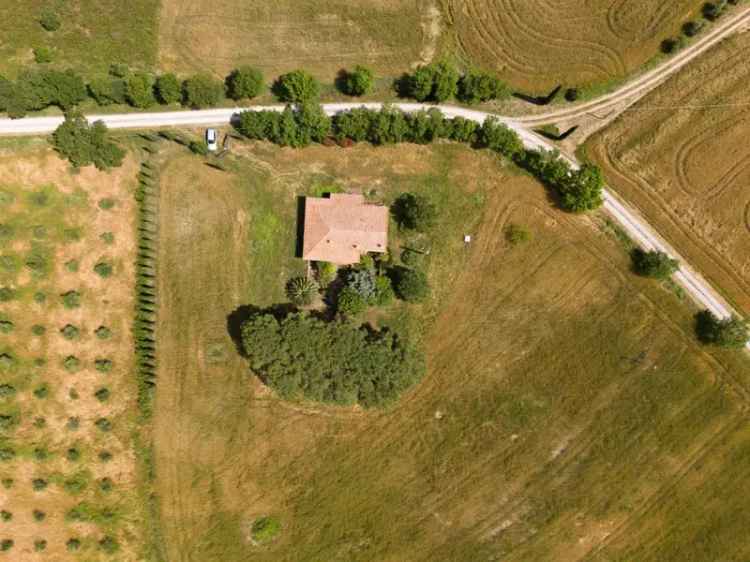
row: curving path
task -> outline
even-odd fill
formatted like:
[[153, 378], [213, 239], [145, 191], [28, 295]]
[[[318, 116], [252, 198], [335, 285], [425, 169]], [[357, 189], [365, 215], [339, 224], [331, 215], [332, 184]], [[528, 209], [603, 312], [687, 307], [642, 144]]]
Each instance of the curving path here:
[[[734, 313], [731, 307], [708, 283], [704, 278], [688, 265], [674, 249], [635, 211], [617, 198], [613, 193], [604, 189], [604, 210], [616, 220], [633, 240], [646, 249], [656, 249], [667, 253], [682, 262], [681, 269], [674, 275], [675, 279], [698, 305], [711, 311], [719, 317], [727, 317]], [[139, 129], [181, 126], [185, 127], [230, 124], [239, 111], [284, 110], [283, 104], [245, 108], [229, 108], [189, 111], [100, 115], [90, 115], [86, 117], [91, 122], [101, 120], [111, 129]], [[557, 148], [542, 137], [528, 130], [519, 120], [505, 118], [488, 113], [449, 105], [437, 106], [413, 103], [393, 104], [404, 111], [411, 112], [435, 107], [448, 117], [460, 116], [480, 123], [491, 117], [497, 118], [517, 133], [527, 148], [550, 150]], [[63, 120], [62, 116], [16, 119], [0, 119], [0, 135], [21, 135], [51, 133]], [[358, 107], [381, 108], [381, 103], [336, 103], [323, 105], [324, 110], [330, 115]], [[564, 156], [575, 168], [579, 165], [572, 157]], [[747, 346], [750, 350], [750, 341]]]
[[706, 51], [733, 34], [747, 30], [750, 26], [750, 5], [736, 7], [736, 8], [712, 25], [708, 32], [682, 51], [667, 59], [661, 64], [628, 82], [616, 90], [593, 100], [562, 109], [516, 118], [518, 122], [530, 127], [543, 125], [551, 122], [563, 120], [567, 121], [595, 113], [601, 114], [625, 102], [629, 105], [641, 98], [667, 78]]

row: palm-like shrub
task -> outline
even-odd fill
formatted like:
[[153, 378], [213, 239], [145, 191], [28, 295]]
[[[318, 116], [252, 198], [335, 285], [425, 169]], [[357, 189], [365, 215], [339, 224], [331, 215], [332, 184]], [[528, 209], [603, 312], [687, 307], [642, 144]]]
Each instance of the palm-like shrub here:
[[318, 292], [319, 288], [318, 284], [314, 281], [305, 277], [299, 276], [289, 280], [286, 287], [286, 292], [287, 296], [292, 303], [296, 305], [308, 305], [313, 302]]

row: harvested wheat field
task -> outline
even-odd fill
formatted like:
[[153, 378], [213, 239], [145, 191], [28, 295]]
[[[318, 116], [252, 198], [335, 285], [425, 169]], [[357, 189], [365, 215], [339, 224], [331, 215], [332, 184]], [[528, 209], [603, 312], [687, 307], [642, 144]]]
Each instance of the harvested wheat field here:
[[702, 57], [696, 64], [678, 74], [588, 142], [588, 154], [604, 168], [607, 179], [611, 186], [633, 205], [695, 266], [738, 307], [746, 313], [750, 312], [750, 149], [745, 139], [750, 121], [750, 98], [746, 86], [750, 73], [750, 35], [746, 34], [727, 41]]
[[698, 12], [703, 2], [694, 0], [676, 0], [669, 2], [654, 0], [572, 0], [564, 1], [532, 0], [442, 0], [459, 55], [471, 63], [497, 71], [515, 88], [540, 93], [558, 85], [579, 86], [622, 78], [658, 54], [661, 41], [670, 36], [679, 34], [680, 25]]
[[340, 68], [366, 63], [381, 75], [394, 75], [408, 70], [412, 64], [422, 61], [429, 62], [435, 51], [440, 30], [440, 14], [433, 0], [364, 0], [356, 2], [345, 0], [315, 0], [311, 2], [284, 0], [273, 2], [246, 2], [235, 0], [185, 2], [178, 0], [167, 0], [162, 3], [160, 22], [160, 66], [180, 72], [209, 71], [223, 77], [230, 70], [240, 64], [251, 64], [263, 70], [269, 78], [296, 68], [303, 68], [326, 82], [332, 82]]
[[[672, 292], [630, 274], [628, 255], [597, 217], [570, 216], [553, 209], [542, 186], [486, 153], [455, 145], [284, 149], [257, 142], [235, 147], [241, 154], [224, 173], [210, 168], [186, 152], [175, 153], [162, 171], [159, 368], [155, 413], [157, 487], [167, 554], [170, 560], [398, 562], [614, 560], [664, 561], [747, 559], [750, 554], [747, 508], [750, 437], [745, 427], [750, 367], [744, 354], [704, 349], [694, 342], [691, 309]], [[388, 202], [404, 190], [430, 195], [441, 209], [428, 268], [434, 296], [424, 305], [394, 304], [373, 321], [420, 333], [428, 349], [427, 377], [388, 411], [281, 402], [249, 373], [229, 334], [238, 307], [284, 302], [284, 282], [303, 267], [294, 257], [297, 196], [345, 189], [361, 191], [373, 200]], [[254, 522], [268, 515], [281, 522], [277, 539], [262, 545], [252, 539]], [[512, 246], [503, 233], [511, 223], [527, 227], [533, 239]], [[470, 246], [463, 243], [465, 233], [474, 235]]]
[[132, 313], [133, 309], [134, 255], [132, 182], [137, 168], [131, 158], [117, 171], [107, 174], [88, 168], [73, 176], [53, 150], [32, 141], [0, 155], [0, 394], [0, 551], [9, 560], [142, 560], [142, 509], [136, 457], [136, 384], [133, 375]]

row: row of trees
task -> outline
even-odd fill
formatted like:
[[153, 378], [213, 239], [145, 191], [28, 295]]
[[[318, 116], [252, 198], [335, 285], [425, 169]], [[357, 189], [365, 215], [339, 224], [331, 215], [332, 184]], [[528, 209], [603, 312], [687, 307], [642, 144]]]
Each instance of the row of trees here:
[[[682, 25], [682, 36], [676, 38], [672, 37], [665, 39], [661, 44], [661, 49], [663, 53], [670, 54], [682, 48], [686, 43], [686, 39], [696, 36], [704, 28], [704, 21], [689, 20]], [[706, 2], [702, 7], [701, 13], [704, 19], [710, 22], [713, 22], [723, 15], [730, 5], [737, 5], [740, 0], [721, 0], [716, 2]]]
[[242, 346], [251, 368], [265, 383], [287, 399], [304, 398], [316, 401], [347, 405], [359, 404], [365, 407], [382, 406], [392, 402], [405, 390], [421, 379], [425, 371], [423, 355], [411, 344], [387, 329], [380, 330], [339, 321], [330, 322], [309, 314], [301, 313], [291, 314], [281, 318], [269, 312], [260, 312], [244, 322], [241, 330]]
[[455, 66], [445, 60], [421, 66], [403, 79], [400, 93], [405, 96], [412, 97], [418, 101], [443, 102], [455, 98], [466, 103], [472, 104], [491, 100], [509, 98], [512, 92], [509, 87], [495, 75], [477, 70], [471, 70], [461, 75]]
[[461, 117], [447, 118], [436, 108], [408, 113], [387, 105], [378, 110], [359, 108], [337, 114], [332, 118], [328, 117], [320, 106], [307, 103], [296, 107], [288, 106], [282, 113], [271, 111], [245, 111], [240, 114], [236, 129], [250, 139], [267, 140], [283, 146], [301, 147], [314, 142], [326, 142], [333, 138], [341, 144], [366, 141], [378, 145], [405, 142], [424, 144], [443, 139], [468, 143], [477, 148], [488, 148], [516, 162], [559, 193], [561, 206], [569, 211], [580, 212], [598, 208], [602, 202], [603, 177], [599, 168], [588, 163], [576, 170], [557, 153], [524, 149], [523, 143], [515, 132], [494, 118], [488, 118], [481, 124]]

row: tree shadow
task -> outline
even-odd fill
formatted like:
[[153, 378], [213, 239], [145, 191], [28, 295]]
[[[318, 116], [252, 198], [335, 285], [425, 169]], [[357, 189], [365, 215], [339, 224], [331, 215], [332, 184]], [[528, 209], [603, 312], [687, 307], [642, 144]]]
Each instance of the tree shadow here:
[[403, 73], [402, 75], [394, 79], [393, 84], [393, 89], [396, 94], [399, 98], [408, 98], [411, 96], [412, 88], [412, 84], [411, 75], [407, 73]]
[[556, 134], [546, 130], [542, 129], [535, 129], [534, 132], [550, 140], [557, 141], [563, 141], [571, 135], [577, 130], [579, 126], [575, 125], [562, 133]]
[[296, 234], [295, 253], [295, 257], [302, 258], [304, 237], [305, 213], [305, 206], [306, 196], [297, 196], [297, 223]]
[[334, 86], [337, 91], [342, 94], [348, 95], [347, 90], [347, 82], [350, 75], [349, 71], [345, 69], [340, 69], [334, 79]]
[[558, 94], [562, 88], [562, 85], [557, 85], [548, 95], [544, 96], [533, 96], [518, 92], [513, 92], [513, 97], [517, 98], [532, 104], [542, 106], [547, 105], [553, 101]]

